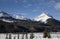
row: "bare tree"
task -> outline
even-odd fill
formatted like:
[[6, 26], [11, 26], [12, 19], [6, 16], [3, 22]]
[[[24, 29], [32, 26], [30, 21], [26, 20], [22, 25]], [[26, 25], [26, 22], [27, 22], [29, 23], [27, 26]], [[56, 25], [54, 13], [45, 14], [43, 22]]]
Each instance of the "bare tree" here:
[[6, 39], [8, 39], [8, 32], [6, 35]]
[[18, 34], [18, 38], [16, 39], [19, 39], [19, 32]]
[[11, 39], [11, 32], [9, 35], [9, 39]]
[[43, 33], [43, 37], [46, 38], [46, 37], [51, 38], [51, 37], [49, 32], [46, 28]]

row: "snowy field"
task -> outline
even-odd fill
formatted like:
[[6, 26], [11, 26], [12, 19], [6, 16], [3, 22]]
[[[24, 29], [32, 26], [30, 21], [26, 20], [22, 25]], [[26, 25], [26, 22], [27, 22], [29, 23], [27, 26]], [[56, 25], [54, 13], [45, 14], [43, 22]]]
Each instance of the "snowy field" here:
[[[34, 38], [32, 39], [60, 39], [60, 32], [58, 32], [54, 33], [56, 32], [52, 33], [54, 32], [50, 33], [51, 37], [52, 38], [43, 38], [43, 33], [34, 33]], [[19, 34], [19, 39], [22, 39], [24, 36], [24, 39], [28, 39], [30, 39], [30, 34], [32, 33], [28, 33], [27, 36], [27, 38], [26, 38], [26, 34], [25, 33], [23, 37], [23, 34]], [[11, 39], [18, 39], [18, 34], [16, 34], [10, 33], [11, 37]], [[6, 33], [4, 34], [0, 34], [0, 39], [6, 39]], [[9, 39], [9, 34], [7, 36]]]

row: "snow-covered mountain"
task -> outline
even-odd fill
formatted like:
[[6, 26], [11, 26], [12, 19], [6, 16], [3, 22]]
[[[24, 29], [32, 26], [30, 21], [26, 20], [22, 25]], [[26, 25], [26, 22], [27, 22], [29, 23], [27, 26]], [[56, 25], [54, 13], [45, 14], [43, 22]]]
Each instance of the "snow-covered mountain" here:
[[0, 17], [10, 17], [10, 15], [3, 11], [0, 11]]
[[[13, 22], [17, 20], [31, 20], [22, 15], [17, 15], [13, 14], [13, 15], [7, 13], [3, 11], [1, 11], [0, 14], [0, 20], [7, 22]], [[53, 18], [53, 17], [43, 12], [43, 13], [32, 20], [36, 21], [40, 21], [46, 23], [46, 20], [52, 18]]]
[[7, 13], [3, 11], [0, 11], [0, 20], [7, 22], [14, 22], [18, 20], [29, 20], [29, 19], [22, 15], [17, 15], [13, 14], [13, 15]]
[[13, 19], [10, 15], [3, 11], [0, 11], [0, 20], [1, 20], [5, 22], [13, 22], [14, 18]]
[[34, 21], [40, 21], [46, 23], [47, 23], [46, 20], [50, 18], [54, 18], [53, 17], [49, 15], [44, 12], [43, 13], [35, 18], [34, 17]]
[[23, 20], [27, 20], [27, 19], [25, 16], [21, 15], [14, 15], [16, 14], [12, 15], [13, 18]]
[[[45, 30], [45, 26], [49, 26], [50, 28], [49, 29], [47, 28], [48, 30], [50, 30], [50, 31], [60, 31], [59, 25], [60, 26], [60, 21], [55, 20], [53, 17], [45, 13], [43, 13], [35, 18], [34, 18], [35, 21], [32, 20], [30, 20], [26, 18], [23, 15], [15, 15], [13, 16], [13, 15], [6, 13], [2, 11], [0, 12], [0, 24], [1, 26], [0, 26], [0, 32], [22, 32], [24, 30], [25, 33], [27, 31], [27, 32], [31, 32], [31, 28], [34, 28], [32, 29], [34, 32], [41, 32]], [[42, 22], [40, 23], [40, 21]], [[13, 23], [11, 23], [12, 21]], [[42, 23], [43, 21], [44, 23]], [[46, 23], [45, 25], [44, 23]], [[53, 27], [50, 26], [53, 26]], [[44, 26], [42, 27], [42, 26]], [[40, 26], [41, 26], [41, 27]], [[58, 26], [58, 27], [57, 27]], [[53, 28], [54, 27], [54, 28]], [[56, 27], [57, 27], [57, 28]]]

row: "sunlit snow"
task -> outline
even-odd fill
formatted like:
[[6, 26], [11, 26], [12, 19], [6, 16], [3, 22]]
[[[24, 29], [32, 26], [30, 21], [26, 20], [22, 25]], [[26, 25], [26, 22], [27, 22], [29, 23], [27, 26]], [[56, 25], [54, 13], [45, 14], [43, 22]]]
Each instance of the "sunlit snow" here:
[[[51, 37], [52, 38], [43, 38], [43, 33], [34, 33], [33, 37], [34, 35], [34, 38], [32, 39], [60, 39], [60, 32], [56, 32], [58, 33], [50, 33]], [[9, 33], [7, 37], [9, 37], [9, 34], [11, 34], [11, 39], [15, 39], [13, 38], [18, 39], [18, 34]], [[0, 34], [0, 39], [6, 39], [6, 33], [4, 34]], [[27, 39], [30, 39], [30, 34], [32, 33], [28, 33], [27, 35]], [[23, 34], [19, 34], [19, 39], [22, 39]], [[26, 39], [26, 34], [24, 34], [24, 39]]]
[[50, 18], [53, 18], [51, 17], [44, 12], [43, 13], [35, 18], [33, 19], [36, 21], [41, 21], [46, 23], [46, 20]]

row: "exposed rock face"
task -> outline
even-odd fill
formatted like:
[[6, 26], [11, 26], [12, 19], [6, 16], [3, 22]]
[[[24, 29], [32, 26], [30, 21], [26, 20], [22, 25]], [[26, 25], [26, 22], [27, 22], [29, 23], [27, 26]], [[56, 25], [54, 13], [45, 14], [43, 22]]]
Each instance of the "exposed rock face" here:
[[[48, 29], [46, 30], [57, 32], [55, 31], [60, 31], [60, 21], [53, 19], [53, 17], [44, 13], [42, 15], [38, 16], [39, 17], [35, 19], [36, 21], [31, 20], [27, 19], [28, 20], [23, 20], [19, 19], [19, 20], [14, 18], [8, 14], [4, 12], [0, 12], [0, 33], [5, 33], [10, 32], [14, 33], [19, 32], [24, 32], [22, 31], [27, 32], [32, 32], [30, 31], [37, 32], [43, 32], [46, 27]], [[44, 23], [41, 23], [42, 22]]]

